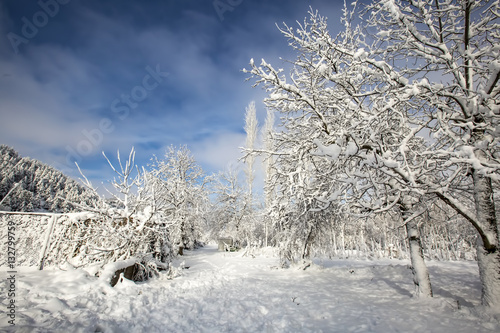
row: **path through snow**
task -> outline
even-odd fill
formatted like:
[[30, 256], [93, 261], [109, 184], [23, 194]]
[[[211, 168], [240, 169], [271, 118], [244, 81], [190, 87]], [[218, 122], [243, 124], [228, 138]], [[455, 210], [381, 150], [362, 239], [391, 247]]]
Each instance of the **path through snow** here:
[[[112, 289], [79, 269], [74, 271], [20, 269], [18, 280], [18, 309], [16, 315], [16, 332], [385, 332], [499, 332], [498, 318], [489, 317], [483, 323], [475, 314], [474, 306], [478, 306], [480, 294], [476, 264], [472, 262], [431, 262], [429, 266], [436, 297], [430, 301], [412, 298], [411, 272], [407, 267], [408, 262], [396, 260], [364, 261], [347, 260], [321, 261], [304, 271], [292, 268], [285, 270], [277, 268], [277, 259], [271, 255], [242, 256], [242, 252], [232, 253], [217, 252], [215, 245], [188, 252], [181, 258], [188, 269], [182, 270], [182, 276], [169, 280], [163, 277], [136, 285], [128, 280]], [[6, 314], [2, 313], [1, 328], [8, 331]], [[6, 295], [5, 285], [1, 285], [0, 295]], [[2, 312], [6, 307], [6, 300], [2, 297]], [[457, 299], [462, 309], [457, 308]]]

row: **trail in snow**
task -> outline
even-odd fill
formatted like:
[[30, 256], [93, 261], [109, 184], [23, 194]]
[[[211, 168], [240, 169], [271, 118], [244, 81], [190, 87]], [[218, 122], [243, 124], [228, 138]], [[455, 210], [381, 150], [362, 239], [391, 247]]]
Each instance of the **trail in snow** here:
[[[18, 278], [18, 306], [16, 332], [272, 332], [498, 332], [500, 328], [498, 321], [491, 317], [482, 322], [477, 316], [474, 307], [479, 305], [480, 293], [476, 263], [470, 262], [429, 262], [430, 271], [436, 298], [428, 301], [412, 298], [412, 277], [405, 261], [393, 260], [371, 261], [339, 260], [323, 260], [304, 271], [291, 268], [286, 270], [277, 269], [277, 259], [270, 254], [243, 257], [241, 252], [233, 253], [217, 252], [215, 245], [188, 252], [182, 258], [185, 268], [181, 276], [171, 280], [161, 277], [138, 285], [126, 280], [113, 289], [81, 270], [70, 271], [21, 269]], [[6, 314], [2, 313], [1, 329], [7, 330]], [[5, 286], [1, 286], [0, 296], [6, 295]], [[5, 310], [6, 300], [2, 298], [1, 310]], [[462, 307], [459, 311], [457, 299]]]

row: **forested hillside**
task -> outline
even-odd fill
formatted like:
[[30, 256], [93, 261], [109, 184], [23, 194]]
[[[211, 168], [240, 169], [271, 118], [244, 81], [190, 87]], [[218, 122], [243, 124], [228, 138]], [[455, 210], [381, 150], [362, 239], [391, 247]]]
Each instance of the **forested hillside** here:
[[12, 148], [5, 145], [0, 145], [0, 210], [29, 212], [36, 211], [65, 212], [77, 211], [78, 204], [90, 204], [98, 198], [84, 187], [54, 168], [28, 157], [22, 157]]

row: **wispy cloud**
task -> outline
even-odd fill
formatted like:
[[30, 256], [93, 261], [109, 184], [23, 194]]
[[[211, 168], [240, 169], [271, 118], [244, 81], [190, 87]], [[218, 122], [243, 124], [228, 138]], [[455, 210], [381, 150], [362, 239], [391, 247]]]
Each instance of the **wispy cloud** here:
[[[257, 101], [259, 116], [263, 117], [265, 111], [261, 101], [266, 94], [260, 89], [252, 89], [241, 69], [246, 67], [250, 58], [265, 58], [279, 65], [279, 56], [290, 57], [290, 50], [273, 23], [286, 20], [291, 23], [306, 16], [306, 7], [302, 4], [286, 2], [244, 1], [234, 10], [224, 13], [225, 20], [221, 21], [211, 2], [154, 1], [143, 3], [124, 1], [119, 3], [75, 0], [70, 2], [27, 44], [16, 55], [11, 49], [7, 38], [0, 38], [0, 142], [13, 146], [24, 155], [40, 159], [61, 169], [72, 176], [77, 176], [77, 172], [68, 155], [68, 146], [78, 153], [78, 146], [93, 140], [91, 152], [80, 154], [80, 165], [98, 183], [110, 175], [101, 151], [113, 156], [117, 149], [127, 153], [133, 145], [137, 148], [137, 164], [147, 165], [152, 154], [162, 156], [166, 146], [187, 144], [203, 167], [211, 172], [223, 169], [241, 156], [239, 147], [244, 144], [244, 109], [252, 99]], [[22, 17], [31, 15], [41, 9], [34, 3], [25, 7], [13, 2], [0, 4], [0, 35], [6, 36], [9, 31], [18, 31], [22, 26]], [[160, 83], [145, 77], [158, 66], [164, 75]], [[325, 0], [314, 2], [327, 8], [339, 7]], [[132, 107], [122, 99], [128, 95], [136, 106]], [[128, 111], [115, 112], [117, 106], [128, 107]]]

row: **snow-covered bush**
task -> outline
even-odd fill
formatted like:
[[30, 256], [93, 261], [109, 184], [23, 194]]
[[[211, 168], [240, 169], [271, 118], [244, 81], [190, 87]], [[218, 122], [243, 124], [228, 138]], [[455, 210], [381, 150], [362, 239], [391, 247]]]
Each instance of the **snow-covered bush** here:
[[[135, 152], [133, 148], [124, 164], [118, 151], [118, 168], [104, 155], [110, 166], [118, 175], [112, 183], [113, 188], [107, 191], [113, 199], [101, 200], [100, 205], [96, 207], [88, 207], [91, 213], [86, 216], [75, 216], [73, 225], [74, 229], [73, 234], [77, 234], [79, 238], [70, 262], [77, 266], [98, 263], [102, 266], [114, 262], [136, 258], [138, 266], [143, 277], [152, 276], [160, 270], [167, 270], [172, 257], [176, 255], [169, 239], [169, 225], [162, 210], [158, 209], [156, 193], [157, 189], [156, 180], [152, 173], [134, 166]], [[88, 186], [92, 188], [92, 184], [85, 179]]]

